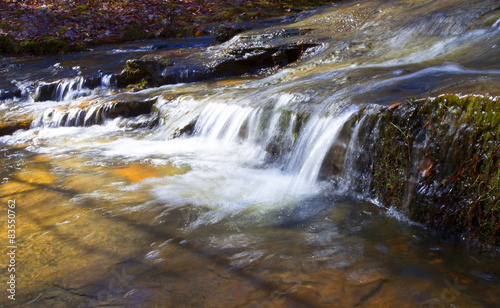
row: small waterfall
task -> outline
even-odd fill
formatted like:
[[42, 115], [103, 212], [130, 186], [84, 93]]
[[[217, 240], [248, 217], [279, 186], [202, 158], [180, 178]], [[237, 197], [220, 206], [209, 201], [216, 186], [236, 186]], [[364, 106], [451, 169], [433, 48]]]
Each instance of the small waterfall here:
[[268, 108], [233, 105], [229, 105], [221, 103], [209, 103], [202, 112], [195, 126], [194, 134], [209, 140], [218, 140], [225, 144], [249, 141], [257, 144], [261, 144], [263, 148], [269, 151], [272, 146], [276, 146], [276, 142], [280, 141], [279, 148], [274, 150], [283, 152], [294, 143], [297, 115], [281, 107]]
[[211, 140], [215, 140], [219, 139], [226, 143], [235, 142], [238, 137], [244, 134], [243, 130], [245, 125], [251, 117], [253, 119], [253, 123], [249, 123], [249, 125], [255, 126], [255, 122], [258, 116], [256, 116], [260, 110], [249, 107], [243, 107], [235, 105], [229, 105], [218, 103], [211, 103], [207, 105], [196, 124], [195, 129], [195, 135], [201, 136]]
[[[353, 107], [335, 116], [325, 116], [317, 114], [310, 117], [301, 130], [297, 132], [297, 115], [292, 112], [288, 112], [279, 104], [273, 108], [256, 108], [247, 106], [231, 105], [220, 103], [209, 103], [199, 117], [194, 130], [194, 135], [213, 141], [217, 140], [225, 144], [249, 141], [261, 145], [268, 156], [277, 155], [285, 173], [298, 175], [291, 188], [296, 189], [313, 186], [317, 179], [324, 159], [345, 124], [359, 108]], [[273, 149], [275, 145], [279, 149]]]
[[[367, 163], [367, 159], [362, 157], [365, 154], [362, 148], [360, 140], [360, 134], [367, 118], [371, 114], [367, 112], [364, 112], [363, 117], [357, 122], [348, 145], [346, 155], [345, 153], [344, 168], [342, 174], [342, 189], [345, 191], [358, 191], [362, 195], [366, 195], [369, 190], [369, 184], [371, 179], [369, 173], [359, 171], [359, 166], [356, 166], [356, 162], [362, 161]], [[363, 186], [353, 190], [354, 178], [361, 179], [361, 180], [356, 181], [358, 184]], [[376, 130], [372, 134], [377, 135]]]
[[345, 124], [350, 118], [357, 108], [351, 108], [337, 116], [331, 117], [326, 117], [319, 115], [315, 115], [309, 119], [305, 127], [300, 133], [298, 140], [291, 154], [291, 158], [286, 166], [286, 171], [297, 175], [297, 179], [292, 186], [292, 190], [298, 189], [302, 187], [312, 187], [318, 177], [324, 159]]
[[69, 78], [50, 83], [40, 83], [35, 89], [33, 97], [35, 101], [70, 101], [77, 98], [94, 94], [105, 94], [111, 86], [113, 74], [104, 74], [96, 77], [83, 77], [79, 76], [74, 78]]
[[57, 87], [56, 92], [56, 101], [64, 101], [71, 100], [80, 96], [86, 95], [90, 92], [86, 89], [84, 89], [83, 85], [84, 79], [81, 77], [76, 77], [78, 78], [61, 81]]
[[63, 127], [80, 126], [84, 126], [85, 120], [87, 117], [87, 111], [79, 108], [72, 108], [68, 110], [57, 108], [49, 108], [39, 116], [32, 121], [32, 127]]
[[[50, 108], [35, 118], [32, 123], [32, 127], [81, 127], [102, 124], [107, 120], [119, 117], [126, 118], [134, 118], [143, 115], [150, 115], [152, 112], [152, 107], [155, 101], [151, 100], [137, 103], [133, 102], [107, 102], [103, 103], [95, 102], [91, 102], [85, 106], [74, 107], [67, 109], [61, 109], [60, 107]], [[155, 117], [148, 116], [140, 119], [142, 124], [138, 126], [144, 125], [149, 127], [154, 126], [156, 122]]]
[[110, 88], [111, 86], [111, 80], [113, 76], [112, 74], [106, 74], [102, 76], [101, 81], [101, 87], [106, 88]]

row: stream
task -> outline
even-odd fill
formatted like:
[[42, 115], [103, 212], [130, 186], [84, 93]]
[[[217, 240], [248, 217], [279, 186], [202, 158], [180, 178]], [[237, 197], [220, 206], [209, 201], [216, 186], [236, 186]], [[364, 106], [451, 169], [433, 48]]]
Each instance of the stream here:
[[[239, 35], [219, 46], [211, 38], [142, 42], [102, 47], [76, 54], [39, 58], [0, 58], [0, 89], [20, 92], [0, 101], [0, 119], [32, 119], [31, 128], [0, 137], [0, 170], [1, 238], [7, 238], [7, 205], [15, 201], [16, 301], [10, 300], [5, 285], [0, 292], [0, 307], [466, 307], [494, 307], [500, 305], [500, 256], [497, 249], [485, 250], [468, 244], [459, 236], [443, 235], [412, 221], [403, 213], [351, 188], [351, 179], [361, 177], [352, 165], [360, 151], [357, 141], [363, 116], [412, 97], [426, 98], [448, 93], [482, 95], [497, 101], [500, 94], [500, 7], [497, 1], [480, 1], [472, 5], [466, 1], [347, 1]], [[126, 59], [164, 52], [188, 53], [206, 49], [215, 55], [235, 44], [260, 45], [266, 38], [286, 42], [298, 38], [270, 34], [292, 29], [313, 29], [297, 39], [314, 41], [315, 46], [302, 53], [296, 62], [240, 76], [171, 84], [142, 90], [120, 89], [113, 85], [110, 75], [123, 69]], [[8, 280], [9, 249], [2, 239], [1, 279]], [[40, 101], [41, 86], [55, 82], [53, 97]], [[87, 79], [94, 78], [93, 87], [86, 86]]]

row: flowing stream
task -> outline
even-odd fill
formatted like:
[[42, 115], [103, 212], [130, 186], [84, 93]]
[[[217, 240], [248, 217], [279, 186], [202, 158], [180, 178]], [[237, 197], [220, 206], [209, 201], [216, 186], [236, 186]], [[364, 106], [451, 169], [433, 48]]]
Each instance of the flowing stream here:
[[[465, 0], [445, 4], [428, 1], [354, 1], [318, 10], [272, 27], [314, 29], [310, 35], [322, 42], [292, 65], [241, 77], [168, 85], [136, 92], [117, 89], [111, 82], [111, 75], [124, 66], [124, 59], [169, 49], [201, 48], [212, 42], [208, 39], [107, 47], [63, 58], [46, 58], [42, 61], [7, 59], [0, 69], [0, 85], [5, 88], [15, 84], [23, 93], [0, 101], [1, 119], [33, 118], [31, 128], [0, 137], [1, 207], [6, 208], [9, 199], [16, 201], [16, 245], [17, 305], [29, 307], [94, 307], [103, 305], [141, 307], [492, 307], [500, 304], [500, 259], [497, 251], [485, 252], [411, 222], [401, 213], [352, 190], [349, 184], [354, 176], [353, 156], [360, 154], [357, 138], [364, 114], [409, 98], [454, 93], [500, 96], [500, 14], [495, 0], [469, 7]], [[49, 83], [56, 89], [44, 99], [36, 99]], [[0, 305], [11, 305], [4, 287], [0, 294]], [[1, 216], [2, 237], [7, 234], [6, 214]], [[131, 102], [149, 103], [147, 113]], [[0, 263], [5, 269], [9, 260], [1, 257]], [[238, 36], [221, 47], [226, 47], [238, 40]], [[253, 34], [254, 41], [266, 37]]]

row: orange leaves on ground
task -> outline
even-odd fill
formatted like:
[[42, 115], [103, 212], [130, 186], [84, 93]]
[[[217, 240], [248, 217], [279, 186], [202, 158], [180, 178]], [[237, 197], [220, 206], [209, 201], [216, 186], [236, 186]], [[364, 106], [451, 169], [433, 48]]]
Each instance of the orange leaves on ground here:
[[[262, 0], [241, 0], [236, 3], [232, 0], [138, 0], [130, 1], [118, 0], [86, 1], [48, 0], [4, 1], [0, 0], [0, 35], [10, 34], [18, 41], [38, 40], [48, 37], [54, 37], [74, 45], [84, 44], [88, 42], [109, 42], [110, 37], [115, 38], [116, 42], [125, 40], [144, 39], [150, 37], [169, 36], [199, 36], [206, 32], [200, 32], [207, 23], [243, 20], [249, 20], [288, 12], [283, 3], [274, 3]], [[311, 1], [311, 5], [317, 5], [318, 1]], [[325, 5], [332, 1], [324, 0]], [[301, 0], [301, 5], [308, 2]]]

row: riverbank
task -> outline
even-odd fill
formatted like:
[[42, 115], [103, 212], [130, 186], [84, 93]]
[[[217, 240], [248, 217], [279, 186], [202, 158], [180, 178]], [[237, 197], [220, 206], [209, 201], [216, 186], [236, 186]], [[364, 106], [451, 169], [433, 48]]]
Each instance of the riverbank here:
[[250, 22], [299, 12], [313, 7], [331, 4], [340, 1], [324, 0], [305, 0], [284, 2], [256, 1], [244, 0], [238, 1], [218, 0], [220, 1], [182, 0], [165, 1], [155, 0], [121, 1], [31, 1], [15, 2], [2, 0], [0, 4], [0, 55], [27, 54], [41, 55], [63, 53], [78, 51], [91, 46], [154, 38], [184, 38], [219, 34], [224, 35], [223, 31], [217, 29], [224, 23], [235, 23]]

